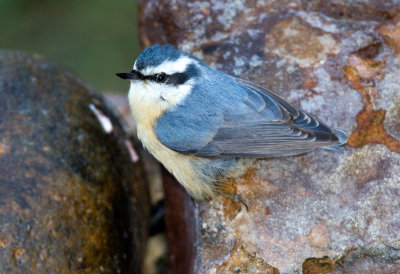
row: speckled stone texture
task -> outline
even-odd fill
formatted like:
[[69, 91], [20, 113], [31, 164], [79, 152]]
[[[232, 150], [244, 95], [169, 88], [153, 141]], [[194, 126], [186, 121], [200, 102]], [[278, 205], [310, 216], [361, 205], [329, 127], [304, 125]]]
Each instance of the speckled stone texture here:
[[119, 120], [107, 103], [74, 75], [38, 56], [15, 51], [0, 51], [0, 273], [139, 273], [147, 235], [149, 207], [149, 199], [140, 161], [138, 163], [130, 137], [125, 133]]
[[[143, 47], [156, 43], [169, 43], [204, 60], [207, 64], [233, 75], [253, 81], [266, 87], [307, 111], [318, 116], [330, 126], [344, 129], [350, 133], [349, 145], [341, 152], [319, 150], [302, 156], [260, 160], [241, 178], [230, 182], [230, 187], [248, 202], [249, 211], [225, 198], [221, 201], [194, 202], [191, 206], [181, 207], [182, 214], [195, 215], [198, 230], [193, 268], [186, 272], [207, 273], [240, 273], [255, 272], [310, 273], [351, 272], [391, 273], [400, 272], [400, 59], [400, 1], [305, 1], [161, 1], [147, 0], [140, 3], [140, 28]], [[186, 239], [170, 238], [170, 245]]]

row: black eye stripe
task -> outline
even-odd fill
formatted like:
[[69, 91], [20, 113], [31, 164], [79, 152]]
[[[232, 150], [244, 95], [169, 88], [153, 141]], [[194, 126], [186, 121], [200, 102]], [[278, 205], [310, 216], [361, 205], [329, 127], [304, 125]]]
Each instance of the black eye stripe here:
[[186, 70], [185, 72], [171, 74], [166, 82], [166, 83], [172, 85], [179, 85], [183, 84], [189, 80], [190, 79], [198, 76], [199, 75], [199, 71], [196, 68], [194, 64], [191, 64]]
[[168, 75], [164, 73], [163, 73], [151, 75], [146, 76], [141, 73], [141, 72], [136, 70], [132, 70], [131, 73], [135, 73], [138, 77], [139, 79], [144, 80], [148, 80], [158, 82], [160, 81], [157, 81], [157, 76], [160, 76], [158, 75], [163, 74], [164, 78], [164, 79], [168, 79], [169, 75]]
[[[193, 64], [189, 66], [185, 72], [180, 72], [169, 75], [164, 73], [163, 72], [152, 75], [145, 76], [140, 72], [136, 70], [132, 70], [131, 73], [136, 73], [141, 80], [147, 80], [152, 81], [158, 83], [165, 83], [165, 84], [177, 86], [178, 85], [183, 84], [190, 79], [198, 76], [198, 71]], [[161, 74], [162, 78], [158, 78]]]
[[190, 77], [184, 73], [173, 73], [168, 79], [166, 83], [168, 84], [175, 85], [179, 85], [185, 83]]

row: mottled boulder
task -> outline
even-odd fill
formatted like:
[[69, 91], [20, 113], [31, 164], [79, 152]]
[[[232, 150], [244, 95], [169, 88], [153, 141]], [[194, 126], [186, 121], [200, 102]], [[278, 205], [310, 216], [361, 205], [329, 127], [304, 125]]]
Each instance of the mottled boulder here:
[[117, 117], [104, 101], [76, 76], [38, 56], [15, 51], [0, 51], [0, 273], [136, 273], [140, 271], [148, 224], [149, 200], [142, 169], [129, 136], [125, 133]]
[[[243, 177], [232, 181], [229, 187], [244, 198], [249, 206], [249, 211], [227, 199], [220, 201], [193, 202], [191, 206], [180, 207], [183, 216], [195, 216], [195, 245], [192, 268], [187, 270], [201, 273], [224, 272], [256, 272], [263, 273], [268, 271], [316, 273], [341, 272], [372, 272], [387, 273], [400, 272], [400, 202], [400, 41], [400, 3], [396, 1], [230, 1], [160, 1], [149, 0], [141, 2], [140, 25], [143, 47], [156, 43], [170, 43], [187, 52], [195, 55], [210, 65], [233, 75], [248, 79], [266, 87], [307, 111], [318, 116], [330, 126], [343, 129], [350, 133], [349, 144], [341, 153], [321, 150], [300, 156], [260, 160]], [[170, 245], [176, 244], [181, 238], [170, 238]], [[179, 253], [170, 253], [175, 262]]]

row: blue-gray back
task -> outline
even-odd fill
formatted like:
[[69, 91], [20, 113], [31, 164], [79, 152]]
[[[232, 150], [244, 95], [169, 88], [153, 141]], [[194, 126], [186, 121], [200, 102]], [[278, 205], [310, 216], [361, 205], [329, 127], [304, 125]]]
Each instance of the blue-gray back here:
[[317, 118], [293, 106], [275, 94], [261, 87], [249, 82], [229, 76], [222, 72], [209, 68], [202, 64], [197, 80], [190, 93], [181, 104], [163, 114], [156, 123], [155, 130], [157, 137], [164, 145], [178, 152], [206, 157], [223, 157], [230, 156], [253, 157], [266, 157], [298, 154], [312, 150], [317, 147], [329, 147], [341, 144], [336, 131], [326, 126]]

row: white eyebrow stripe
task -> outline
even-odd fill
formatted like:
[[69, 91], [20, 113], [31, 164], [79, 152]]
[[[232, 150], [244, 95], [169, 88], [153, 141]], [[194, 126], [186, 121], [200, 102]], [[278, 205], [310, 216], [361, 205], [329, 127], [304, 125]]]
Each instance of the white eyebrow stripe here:
[[163, 72], [169, 74], [179, 73], [184, 72], [189, 65], [192, 64], [196, 63], [196, 61], [188, 57], [184, 56], [172, 61], [166, 61], [159, 65], [160, 66], [152, 67], [148, 67], [146, 68], [141, 72], [145, 75], [152, 75], [154, 74]]

